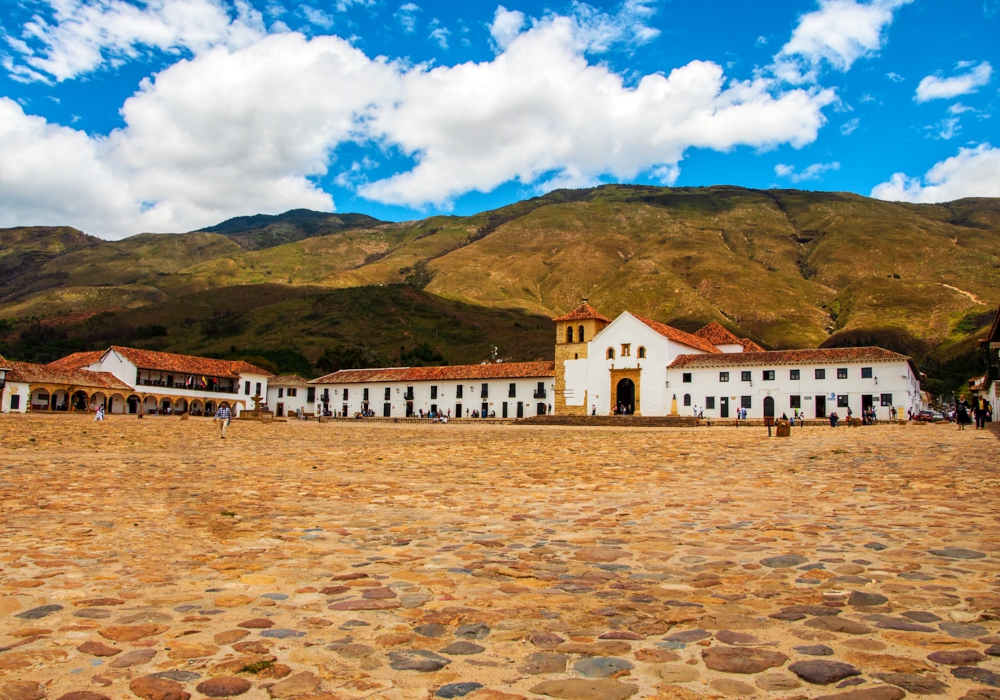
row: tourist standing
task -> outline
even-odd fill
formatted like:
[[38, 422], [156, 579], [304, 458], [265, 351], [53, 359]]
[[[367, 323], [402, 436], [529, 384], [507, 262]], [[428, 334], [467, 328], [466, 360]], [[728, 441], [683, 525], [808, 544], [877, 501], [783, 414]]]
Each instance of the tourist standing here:
[[228, 406], [222, 404], [215, 414], [215, 420], [220, 428], [220, 437], [225, 440], [226, 437], [226, 432], [230, 422], [231, 422], [231, 412]]
[[103, 405], [98, 405], [95, 412], [95, 416], [94, 421], [104, 421], [104, 412], [105, 410]]

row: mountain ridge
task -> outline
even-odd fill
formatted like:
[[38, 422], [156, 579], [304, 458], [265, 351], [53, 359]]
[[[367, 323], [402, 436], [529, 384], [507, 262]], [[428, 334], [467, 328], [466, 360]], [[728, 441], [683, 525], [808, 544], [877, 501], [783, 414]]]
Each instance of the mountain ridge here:
[[966, 341], [982, 330], [980, 322], [1000, 303], [1000, 199], [972, 198], [940, 204], [889, 203], [849, 193], [749, 189], [736, 186], [665, 188], [641, 185], [609, 185], [579, 190], [561, 190], [469, 216], [437, 216], [395, 224], [360, 215], [292, 210], [284, 214], [237, 217], [190, 234], [145, 234], [110, 243], [65, 230], [0, 230], [0, 319], [6, 318], [8, 346], [30, 320], [65, 326], [81, 314], [115, 313], [215, 290], [271, 285], [339, 290], [404, 284], [450, 302], [549, 317], [571, 310], [585, 295], [609, 317], [627, 309], [689, 331], [713, 320], [772, 349], [876, 343], [932, 363], [940, 350], [944, 366], [976, 365]]

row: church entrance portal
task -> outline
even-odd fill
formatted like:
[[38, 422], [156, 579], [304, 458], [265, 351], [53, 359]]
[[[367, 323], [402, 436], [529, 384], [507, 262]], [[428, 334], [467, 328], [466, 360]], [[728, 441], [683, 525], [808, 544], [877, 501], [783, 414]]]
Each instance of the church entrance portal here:
[[623, 378], [618, 382], [616, 394], [617, 402], [615, 409], [617, 412], [629, 415], [634, 413], [635, 405], [635, 384], [630, 378]]

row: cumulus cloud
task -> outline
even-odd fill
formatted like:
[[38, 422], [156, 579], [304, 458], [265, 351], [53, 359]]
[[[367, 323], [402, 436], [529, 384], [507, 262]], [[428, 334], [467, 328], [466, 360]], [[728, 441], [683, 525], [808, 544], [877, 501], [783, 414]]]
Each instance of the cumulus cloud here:
[[[984, 61], [965, 73], [949, 77], [942, 77], [938, 75], [927, 76], [921, 80], [916, 90], [914, 98], [919, 104], [936, 99], [950, 99], [962, 95], [976, 92], [978, 88], [990, 83], [992, 75], [992, 67], [990, 63]], [[964, 68], [969, 66], [959, 64]]]
[[788, 179], [794, 183], [820, 179], [825, 172], [839, 170], [840, 162], [832, 162], [830, 163], [818, 163], [810, 165], [803, 170], [799, 172], [792, 166], [784, 164], [779, 164], [775, 166], [775, 173], [780, 177]]
[[894, 11], [913, 0], [871, 0], [867, 3], [854, 0], [820, 0], [820, 8], [801, 17], [791, 37], [775, 57], [774, 70], [779, 77], [793, 83], [811, 82], [816, 80], [820, 67], [825, 64], [839, 71], [848, 71], [856, 60], [879, 51], [885, 40], [885, 30], [894, 20]]
[[884, 200], [923, 203], [945, 202], [968, 197], [1000, 197], [1000, 148], [994, 148], [988, 143], [984, 143], [975, 148], [960, 148], [958, 154], [936, 164], [922, 177], [909, 178], [904, 172], [895, 173], [890, 180], [877, 185], [872, 191], [870, 196]]
[[427, 203], [444, 204], [468, 190], [488, 191], [512, 179], [545, 187], [591, 185], [603, 174], [626, 179], [661, 165], [677, 165], [687, 148], [700, 147], [723, 151], [745, 144], [762, 150], [786, 142], [798, 147], [813, 141], [825, 120], [821, 109], [835, 98], [830, 91], [795, 90], [774, 94], [772, 84], [764, 80], [726, 83], [722, 69], [712, 62], [694, 61], [665, 75], [647, 75], [632, 89], [605, 66], [590, 64], [582, 54], [588, 44], [575, 34], [578, 24], [570, 17], [553, 17], [518, 35], [494, 61], [409, 71], [401, 80], [402, 96], [389, 108], [377, 110], [368, 126], [417, 162], [413, 169], [361, 187], [362, 196], [383, 202], [417, 207]]
[[671, 183], [688, 148], [727, 151], [742, 145], [761, 150], [787, 143], [797, 148], [814, 141], [825, 120], [822, 109], [836, 98], [831, 90], [783, 88], [770, 79], [728, 82], [720, 65], [698, 60], [664, 74], [651, 74], [631, 85], [605, 65], [588, 61], [587, 52], [602, 45], [578, 17], [552, 15], [508, 33], [506, 47], [494, 60], [448, 66], [411, 65], [368, 56], [345, 40], [331, 35], [309, 39], [298, 33], [271, 34], [242, 49], [220, 45], [178, 62], [143, 83], [121, 108], [124, 127], [98, 138], [25, 114], [15, 102], [4, 101], [0, 209], [7, 225], [70, 223], [102, 236], [120, 236], [137, 232], [190, 230], [248, 212], [276, 213], [294, 207], [333, 210], [333, 200], [317, 183], [328, 174], [340, 144], [371, 146], [412, 159], [411, 169], [378, 180], [368, 167], [353, 168], [341, 181], [371, 200], [407, 206], [448, 205], [454, 198], [472, 190], [487, 191], [512, 180], [541, 189], [592, 184], [606, 175], [624, 180], [645, 172]]
[[526, 16], [522, 12], [508, 10], [502, 4], [496, 8], [493, 22], [488, 26], [497, 52], [501, 52], [520, 34], [526, 23]]
[[5, 67], [15, 79], [26, 81], [64, 81], [90, 72], [107, 64], [116, 65], [127, 59], [134, 58], [147, 49], [170, 51], [184, 50], [198, 53], [220, 44], [235, 48], [248, 46], [261, 38], [265, 32], [262, 15], [245, 0], [235, 0], [235, 16], [231, 16], [230, 8], [220, 0], [149, 0], [140, 6], [121, 0], [46, 0], [52, 15], [46, 18], [39, 14], [23, 26], [20, 38], [7, 36], [8, 43], [19, 57], [5, 57]]

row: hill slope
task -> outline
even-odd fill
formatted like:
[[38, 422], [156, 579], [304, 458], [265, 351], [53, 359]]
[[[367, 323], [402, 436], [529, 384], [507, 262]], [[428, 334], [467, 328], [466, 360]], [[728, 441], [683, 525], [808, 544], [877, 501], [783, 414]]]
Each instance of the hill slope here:
[[[883, 202], [851, 194], [725, 187], [673, 188], [611, 185], [592, 189], [559, 191], [470, 217], [441, 216], [392, 225], [359, 215], [336, 215], [298, 210], [278, 216], [238, 217], [201, 232], [171, 236], [138, 236], [114, 243], [98, 241], [70, 229], [0, 231], [0, 318], [14, 319], [5, 339], [11, 344], [29, 317], [70, 325], [93, 313], [133, 314], [150, 304], [149, 313], [192, 296], [254, 285], [336, 289], [406, 284], [443, 300], [549, 316], [568, 311], [585, 295], [608, 316], [627, 309], [691, 330], [713, 319], [774, 348], [873, 343], [945, 363], [969, 356], [971, 341], [1000, 301], [1000, 199], [970, 199], [939, 205], [914, 205]], [[303, 339], [297, 318], [280, 332]], [[390, 323], [376, 316], [368, 320], [377, 335]]]

